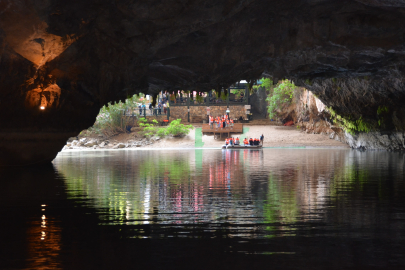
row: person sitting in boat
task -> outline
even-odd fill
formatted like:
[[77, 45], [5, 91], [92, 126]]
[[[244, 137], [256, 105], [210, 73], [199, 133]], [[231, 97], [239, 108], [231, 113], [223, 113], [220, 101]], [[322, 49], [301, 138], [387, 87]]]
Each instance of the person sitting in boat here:
[[229, 138], [229, 141], [230, 145], [234, 145], [234, 141], [233, 138]]
[[251, 145], [252, 147], [253, 143], [253, 139], [251, 137], [249, 140], [249, 145]]
[[226, 146], [229, 145], [229, 138], [226, 138], [225, 143]]
[[240, 143], [238, 136], [235, 140], [235, 145], [239, 145]]
[[246, 145], [249, 145], [249, 142], [247, 138], [245, 138], [243, 142], [245, 146]]

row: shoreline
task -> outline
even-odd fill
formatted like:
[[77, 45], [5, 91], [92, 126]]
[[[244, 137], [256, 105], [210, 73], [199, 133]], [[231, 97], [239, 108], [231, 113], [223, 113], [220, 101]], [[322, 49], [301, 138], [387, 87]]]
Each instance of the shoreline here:
[[343, 150], [356, 150], [349, 147], [341, 146], [278, 146], [280, 147], [274, 146], [276, 147], [263, 147], [260, 149], [251, 149], [247, 148], [245, 149], [241, 148], [237, 149], [224, 149], [216, 147], [194, 147], [184, 148], [186, 147], [180, 148], [141, 148], [125, 148], [117, 149], [105, 148], [89, 149], [85, 148], [69, 149], [62, 150], [58, 153], [77, 152], [86, 152], [107, 151], [146, 151], [177, 150], [183, 150], [187, 151], [192, 150], [233, 150], [231, 151], [240, 150], [250, 150], [254, 151], [266, 149], [275, 149], [298, 150], [298, 149], [305, 150], [324, 150], [328, 149]]
[[[225, 137], [220, 140], [211, 135], [201, 135], [201, 125], [196, 124], [189, 134], [181, 138], [169, 137], [164, 138], [154, 137], [147, 139], [135, 132], [129, 133], [122, 133], [109, 138], [104, 138], [99, 135], [88, 136], [88, 137], [82, 135], [69, 141], [61, 151], [72, 151], [81, 150], [85, 151], [104, 150], [126, 150], [130, 149], [143, 150], [158, 149], [165, 150], [176, 149], [220, 149], [224, 143]], [[271, 125], [246, 125], [243, 130], [242, 134], [232, 135], [232, 137], [249, 138], [259, 138], [262, 133], [264, 136], [264, 141], [263, 148], [267, 149], [276, 148], [284, 148], [289, 149], [294, 148], [317, 149], [351, 149], [348, 145], [334, 139], [330, 138], [329, 134], [310, 134], [303, 132], [295, 127], [290, 127]]]

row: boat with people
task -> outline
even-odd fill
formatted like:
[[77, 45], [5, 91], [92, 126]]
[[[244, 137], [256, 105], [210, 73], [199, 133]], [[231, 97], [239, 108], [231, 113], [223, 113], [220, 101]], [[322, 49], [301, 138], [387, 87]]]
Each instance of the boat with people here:
[[222, 146], [222, 149], [260, 149], [263, 147], [263, 143], [262, 136], [260, 139], [254, 138], [255, 139], [250, 138], [249, 141], [246, 137], [242, 142], [240, 142], [238, 137], [236, 138], [226, 138], [225, 143], [226, 144]]
[[223, 144], [222, 149], [262, 149], [263, 146], [261, 145], [224, 145]]

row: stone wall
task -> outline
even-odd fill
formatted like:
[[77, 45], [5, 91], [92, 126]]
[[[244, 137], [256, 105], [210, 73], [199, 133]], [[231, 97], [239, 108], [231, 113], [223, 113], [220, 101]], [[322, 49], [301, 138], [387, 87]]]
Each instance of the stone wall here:
[[170, 116], [169, 120], [171, 121], [177, 119], [182, 119], [182, 122], [187, 122], [188, 120], [188, 115], [187, 106], [174, 106], [170, 107]]

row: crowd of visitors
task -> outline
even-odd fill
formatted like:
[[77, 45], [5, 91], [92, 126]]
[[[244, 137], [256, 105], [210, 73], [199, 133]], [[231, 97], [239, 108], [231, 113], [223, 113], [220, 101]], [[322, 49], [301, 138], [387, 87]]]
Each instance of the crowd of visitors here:
[[[159, 102], [158, 103], [156, 106], [152, 106], [152, 103], [149, 103], [148, 108], [150, 112], [151, 115], [161, 115], [162, 113], [165, 114], [167, 113], [167, 106], [168, 108], [167, 101], [163, 101]], [[146, 107], [148, 107], [144, 104], [139, 104], [138, 107], [140, 116], [141, 114], [142, 116], [145, 112], [146, 114]]]
[[211, 129], [213, 129], [215, 124], [216, 129], [217, 128], [222, 128], [231, 127], [231, 129], [234, 125], [234, 123], [233, 119], [229, 119], [229, 117], [226, 113], [225, 115], [215, 117], [211, 116], [209, 116], [209, 124]]

